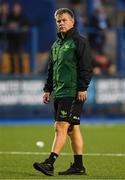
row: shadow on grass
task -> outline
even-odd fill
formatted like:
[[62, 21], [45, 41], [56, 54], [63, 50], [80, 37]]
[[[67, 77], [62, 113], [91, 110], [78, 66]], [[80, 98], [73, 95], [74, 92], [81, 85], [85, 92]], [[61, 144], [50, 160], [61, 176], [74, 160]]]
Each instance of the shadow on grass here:
[[[90, 174], [84, 175], [82, 177], [82, 175], [62, 176], [58, 176], [58, 175], [56, 172], [55, 176], [47, 176], [41, 173], [37, 174], [37, 172], [32, 173], [19, 171], [12, 171], [14, 170], [10, 171], [10, 170], [8, 171], [0, 170], [0, 179], [3, 179], [1, 178], [6, 179], [76, 179], [74, 180], [79, 179], [79, 180], [84, 179], [119, 179], [119, 177], [109, 176], [97, 176], [99, 175], [94, 176], [88, 175]], [[121, 176], [120, 179], [124, 179], [125, 177]]]

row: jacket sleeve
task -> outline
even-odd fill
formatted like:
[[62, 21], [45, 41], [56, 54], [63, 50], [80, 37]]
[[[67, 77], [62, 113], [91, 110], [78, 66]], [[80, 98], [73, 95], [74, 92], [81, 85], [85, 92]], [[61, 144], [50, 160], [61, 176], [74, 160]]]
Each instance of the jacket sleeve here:
[[50, 92], [50, 94], [53, 90], [53, 64], [51, 59], [51, 55], [50, 57], [48, 67], [48, 73], [47, 71], [46, 81], [43, 89], [45, 93], [46, 92]]
[[78, 80], [77, 88], [78, 86], [78, 91], [83, 91], [87, 90], [88, 87], [92, 77], [93, 71], [93, 58], [92, 58], [90, 49], [87, 39], [86, 39], [82, 37], [80, 37], [77, 42], [76, 56], [77, 58], [77, 70], [78, 76], [77, 74]]

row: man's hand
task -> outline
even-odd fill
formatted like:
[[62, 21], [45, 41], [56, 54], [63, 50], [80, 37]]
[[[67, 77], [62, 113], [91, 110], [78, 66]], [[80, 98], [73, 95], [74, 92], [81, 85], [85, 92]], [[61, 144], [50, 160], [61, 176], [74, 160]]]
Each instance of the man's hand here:
[[47, 104], [50, 102], [50, 92], [44, 92], [43, 97], [43, 101], [46, 105]]
[[84, 102], [87, 98], [87, 92], [85, 91], [78, 91], [78, 96], [77, 96], [79, 101], [83, 101]]

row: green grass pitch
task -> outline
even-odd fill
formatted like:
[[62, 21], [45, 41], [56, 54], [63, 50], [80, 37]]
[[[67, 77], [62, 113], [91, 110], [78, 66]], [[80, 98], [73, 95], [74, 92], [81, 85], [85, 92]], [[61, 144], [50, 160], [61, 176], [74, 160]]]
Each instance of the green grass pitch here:
[[[36, 161], [43, 161], [47, 156], [51, 149], [51, 146], [54, 135], [53, 125], [32, 125], [10, 126], [0, 126], [0, 179], [125, 179], [125, 124], [108, 125], [104, 124], [96, 125], [87, 125], [81, 124], [81, 130], [85, 140], [84, 147], [84, 163], [87, 170], [87, 176], [58, 176], [58, 171], [65, 170], [70, 164], [70, 162], [73, 162], [73, 157], [70, 153], [71, 153], [71, 149], [70, 144], [68, 138], [62, 153], [68, 153], [60, 155], [55, 164], [55, 175], [52, 177], [46, 176], [41, 173], [34, 170], [32, 164]], [[39, 148], [35, 145], [37, 141], [44, 141], [45, 145], [43, 148]], [[35, 155], [34, 152], [38, 152]]]

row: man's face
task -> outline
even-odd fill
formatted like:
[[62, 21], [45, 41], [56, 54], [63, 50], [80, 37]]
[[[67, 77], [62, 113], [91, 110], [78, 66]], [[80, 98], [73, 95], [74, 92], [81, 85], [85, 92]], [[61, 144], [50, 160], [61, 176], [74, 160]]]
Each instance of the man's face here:
[[64, 13], [60, 15], [57, 15], [56, 20], [57, 27], [59, 32], [61, 33], [65, 33], [72, 28], [73, 28], [74, 24], [74, 20], [68, 13]]

